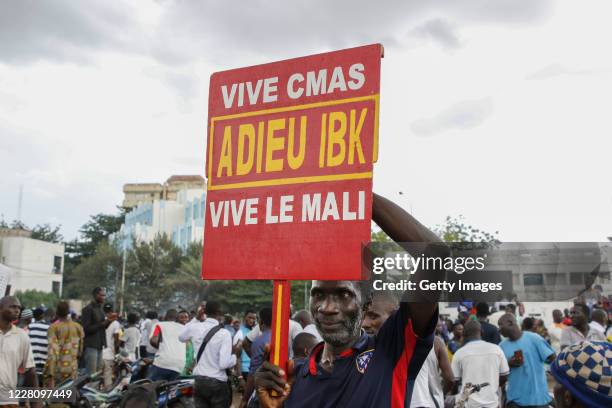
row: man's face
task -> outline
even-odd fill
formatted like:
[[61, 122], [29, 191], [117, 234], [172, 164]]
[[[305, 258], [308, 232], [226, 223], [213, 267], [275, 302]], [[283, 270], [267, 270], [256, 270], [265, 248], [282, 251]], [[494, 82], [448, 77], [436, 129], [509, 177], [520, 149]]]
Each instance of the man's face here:
[[189, 320], [189, 314], [186, 312], [180, 312], [177, 319], [180, 324], [185, 325]]
[[498, 324], [499, 330], [501, 335], [505, 337], [510, 337], [510, 335], [515, 329], [517, 323], [513, 315], [505, 315], [499, 318]]
[[0, 307], [0, 315], [4, 321], [15, 321], [19, 317], [21, 310], [21, 305], [18, 299], [14, 297], [9, 297], [4, 299], [4, 300]]
[[105, 302], [106, 294], [105, 289], [103, 289], [95, 295], [95, 300], [98, 304], [102, 304]]
[[373, 335], [377, 334], [380, 328], [395, 309], [393, 305], [382, 300], [374, 299], [372, 303], [367, 308], [364, 315], [363, 321], [361, 326], [367, 334]]
[[313, 281], [313, 285], [311, 291], [311, 313], [314, 318], [315, 324], [322, 338], [328, 343], [335, 346], [342, 346], [359, 336], [362, 313], [361, 309], [362, 305], [360, 295], [351, 281]]
[[577, 326], [582, 326], [586, 324], [588, 322], [587, 317], [584, 313], [582, 308], [580, 307], [573, 306], [570, 311], [570, 317], [572, 321], [572, 325], [576, 327]]
[[559, 310], [554, 310], [553, 313], [553, 321], [556, 323], [561, 323], [563, 319], [563, 315], [561, 311]]
[[256, 322], [256, 314], [254, 313], [247, 313], [244, 319], [245, 326], [249, 328], [253, 328], [255, 326]]

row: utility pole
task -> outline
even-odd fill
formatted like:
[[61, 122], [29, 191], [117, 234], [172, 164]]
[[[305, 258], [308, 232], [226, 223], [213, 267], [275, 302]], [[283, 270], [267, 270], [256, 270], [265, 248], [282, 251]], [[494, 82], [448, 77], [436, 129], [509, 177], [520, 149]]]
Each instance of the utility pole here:
[[19, 188], [18, 200], [17, 217], [17, 222], [20, 223], [21, 223], [22, 210], [23, 196], [23, 184], [21, 184]]
[[123, 316], [124, 300], [125, 281], [126, 263], [126, 247], [125, 242], [124, 240], [123, 247], [123, 257], [122, 264], [121, 285], [121, 289], [120, 306], [120, 310], [119, 312], [120, 316]]

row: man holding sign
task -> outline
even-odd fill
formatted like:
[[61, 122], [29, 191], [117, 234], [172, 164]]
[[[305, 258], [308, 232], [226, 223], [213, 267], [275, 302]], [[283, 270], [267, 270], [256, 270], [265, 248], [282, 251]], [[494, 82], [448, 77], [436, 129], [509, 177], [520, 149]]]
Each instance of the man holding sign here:
[[[402, 301], [399, 309], [390, 316], [374, 337], [359, 332], [368, 293], [361, 288], [365, 282], [347, 281], [314, 281], [311, 293], [311, 312], [324, 342], [315, 347], [306, 362], [295, 368], [287, 383], [281, 368], [265, 362], [256, 375], [255, 382], [261, 404], [266, 407], [284, 406], [289, 407], [400, 407], [408, 406], [414, 381], [433, 343], [433, 333], [438, 319], [436, 301], [412, 302]], [[396, 242], [438, 242], [439, 238], [399, 207], [382, 197], [374, 195], [372, 219]], [[278, 396], [273, 396], [272, 391], [276, 392]]]
[[202, 275], [203, 279], [275, 279], [272, 344], [274, 366], [266, 362], [259, 374], [259, 392], [265, 404], [282, 403], [287, 396], [271, 397], [266, 388], [282, 391], [285, 383], [278, 371], [286, 363], [289, 280], [315, 279], [311, 296], [311, 311], [325, 343], [314, 349], [308, 363], [299, 371], [287, 404], [291, 406], [391, 406], [402, 406], [411, 389], [411, 384], [432, 344], [432, 333], [437, 321], [437, 303], [431, 300], [417, 305], [405, 303], [391, 316], [375, 338], [359, 334], [366, 299], [356, 281], [365, 279], [360, 256], [362, 247], [370, 238], [371, 216], [396, 241], [430, 242], [438, 238], [393, 203], [372, 194], [372, 170], [377, 159], [381, 45], [375, 44], [350, 49], [215, 73], [210, 79], [207, 157], [208, 190]]

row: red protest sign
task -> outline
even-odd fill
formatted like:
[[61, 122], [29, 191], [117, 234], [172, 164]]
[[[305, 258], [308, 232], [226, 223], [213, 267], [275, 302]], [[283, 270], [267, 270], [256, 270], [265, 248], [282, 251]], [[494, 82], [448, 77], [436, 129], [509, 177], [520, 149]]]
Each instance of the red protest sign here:
[[361, 244], [370, 240], [373, 163], [377, 160], [379, 85], [382, 46], [377, 44], [216, 73], [212, 75], [210, 83], [207, 164], [208, 189], [204, 240], [203, 279], [361, 279], [360, 255]]

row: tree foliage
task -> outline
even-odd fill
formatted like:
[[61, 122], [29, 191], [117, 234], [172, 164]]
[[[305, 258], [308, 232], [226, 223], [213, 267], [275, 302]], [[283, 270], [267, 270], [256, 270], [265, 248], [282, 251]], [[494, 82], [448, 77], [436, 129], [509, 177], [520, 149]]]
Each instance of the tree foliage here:
[[118, 206], [119, 214], [105, 214], [101, 213], [91, 216], [89, 221], [84, 224], [79, 231], [81, 235], [81, 239], [73, 241], [71, 245], [66, 248], [71, 257], [75, 257], [79, 260], [93, 255], [101, 242], [107, 241], [110, 235], [118, 231], [125, 220], [126, 209]]
[[55, 293], [51, 292], [47, 292], [36, 290], [26, 290], [24, 291], [18, 291], [14, 294], [19, 300], [22, 306], [23, 307], [32, 309], [40, 306], [49, 307], [55, 307], [59, 299]]
[[92, 289], [98, 286], [103, 286], [109, 289], [107, 294], [109, 298], [113, 297], [117, 282], [120, 276], [122, 265], [122, 256], [118, 249], [106, 241], [102, 241], [98, 246], [93, 256], [83, 259], [83, 261], [74, 267], [69, 274], [64, 273], [64, 296], [71, 298], [90, 299]]
[[163, 306], [165, 302], [180, 300], [180, 295], [174, 285], [168, 285], [167, 280], [171, 277], [176, 275], [183, 257], [180, 249], [174, 245], [166, 235], [159, 235], [150, 243], [137, 242], [127, 254], [125, 298], [125, 302], [141, 304], [144, 309], [158, 309]]
[[2, 218], [0, 218], [0, 228], [4, 228], [19, 229], [31, 231], [31, 238], [34, 239], [55, 243], [60, 243], [65, 239], [60, 232], [61, 228], [61, 225], [53, 226], [48, 223], [35, 225], [33, 228], [29, 228], [25, 223], [19, 220], [14, 220], [9, 223]]
[[54, 227], [47, 223], [41, 225], [37, 225], [32, 229], [32, 233], [31, 238], [49, 242], [54, 243], [61, 243], [64, 239], [60, 232], [61, 225], [59, 225]]
[[455, 217], [447, 216], [444, 223], [435, 227], [434, 231], [444, 242], [471, 242], [494, 243], [499, 243], [498, 236], [499, 232], [489, 233], [466, 223], [465, 218], [461, 215]]

